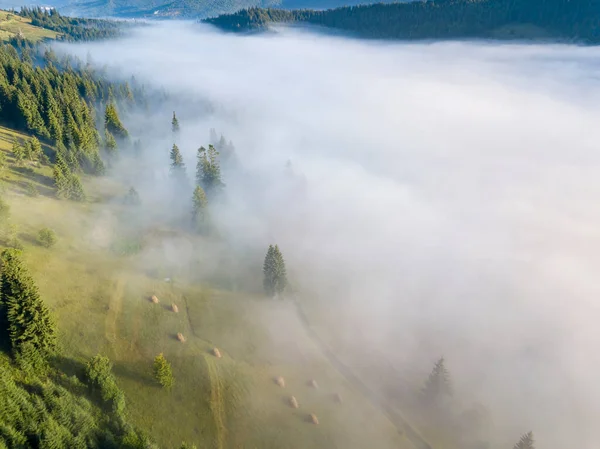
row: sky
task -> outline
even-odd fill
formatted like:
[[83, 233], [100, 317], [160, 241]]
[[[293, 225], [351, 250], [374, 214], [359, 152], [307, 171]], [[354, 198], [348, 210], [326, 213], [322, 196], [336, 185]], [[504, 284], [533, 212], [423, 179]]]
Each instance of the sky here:
[[[520, 434], [533, 429], [540, 448], [552, 449], [600, 447], [595, 429], [600, 411], [600, 393], [595, 375], [600, 365], [600, 331], [597, 325], [599, 288], [596, 270], [600, 268], [600, 49], [592, 47], [461, 42], [396, 43], [359, 40], [282, 28], [273, 33], [247, 36], [224, 34], [198, 24], [170, 22], [145, 27], [116, 43], [57, 44], [58, 48], [106, 66], [112, 78], [128, 79], [132, 75], [149, 87], [163, 88], [181, 102], [177, 106], [182, 132], [180, 145], [189, 167], [194, 165], [196, 147], [207, 144], [208, 128], [215, 127], [235, 143], [237, 158], [247, 177], [231, 172], [225, 180], [230, 201], [218, 210], [224, 227], [240, 246], [278, 243], [287, 261], [290, 276], [324, 337], [352, 363], [360, 358], [362, 345], [407, 376], [425, 376], [437, 358], [444, 355], [460, 398], [485, 404], [493, 415], [499, 448], [516, 442]], [[144, 131], [158, 171], [170, 139]], [[124, 117], [126, 124], [142, 130], [159, 118], [169, 125], [172, 111], [152, 111], [151, 117]], [[281, 179], [288, 160], [295, 175], [293, 189]], [[200, 114], [193, 106], [201, 102], [210, 103], [212, 112]]]

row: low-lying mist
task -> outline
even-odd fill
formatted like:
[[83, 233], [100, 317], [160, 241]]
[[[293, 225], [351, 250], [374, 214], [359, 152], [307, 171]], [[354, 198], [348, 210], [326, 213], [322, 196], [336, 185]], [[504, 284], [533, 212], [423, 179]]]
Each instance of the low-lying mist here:
[[[267, 35], [234, 36], [193, 24], [172, 22], [139, 29], [119, 42], [62, 45], [62, 49], [107, 66], [112, 76], [135, 79], [184, 99], [176, 108], [182, 129], [179, 141], [191, 177], [197, 148], [208, 143], [208, 128], [216, 128], [235, 143], [238, 164], [246, 175], [224, 172], [228, 202], [217, 212], [234, 244], [263, 251], [270, 242], [279, 244], [300, 299], [311, 305], [312, 316], [340, 351], [369, 351], [393, 365], [399, 382], [406, 376], [425, 379], [435, 360], [444, 355], [458, 394], [467, 402], [480, 402], [490, 409], [495, 425], [496, 447], [510, 447], [523, 432], [533, 430], [540, 449], [600, 448], [596, 430], [600, 399], [596, 373], [600, 365], [598, 318], [600, 237], [600, 49], [570, 46], [504, 45], [483, 42], [411, 43], [366, 42], [284, 29]], [[156, 173], [167, 173], [171, 141], [171, 109], [122, 116], [126, 126], [140, 134]], [[150, 179], [138, 187], [142, 197], [160, 195], [161, 185]], [[297, 182], [295, 189], [282, 183], [288, 159]], [[210, 113], [199, 115], [191, 105], [203, 100], [211, 105]], [[258, 286], [262, 260], [257, 260]]]

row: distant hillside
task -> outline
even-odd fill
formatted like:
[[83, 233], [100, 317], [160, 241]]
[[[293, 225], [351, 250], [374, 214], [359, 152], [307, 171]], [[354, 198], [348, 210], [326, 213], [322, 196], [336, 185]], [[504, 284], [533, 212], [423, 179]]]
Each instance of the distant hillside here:
[[[318, 10], [335, 8], [345, 6], [374, 3], [372, 0], [48, 0], [50, 4], [58, 9], [63, 13], [76, 16], [160, 17], [186, 17], [201, 18], [214, 17], [222, 14], [233, 13], [240, 10], [255, 7], [269, 8], [274, 7], [290, 10], [297, 9], [314, 9]], [[391, 3], [395, 1], [408, 1], [406, 0], [379, 0], [384, 3]]]
[[303, 23], [331, 28], [370, 38], [395, 39], [481, 38], [503, 38], [507, 39], [544, 38], [557, 40], [580, 41], [591, 43], [600, 42], [600, 3], [596, 0], [437, 0], [433, 1], [346, 7], [325, 11], [268, 9], [251, 8], [205, 21], [229, 31], [247, 31], [263, 29], [274, 23]]

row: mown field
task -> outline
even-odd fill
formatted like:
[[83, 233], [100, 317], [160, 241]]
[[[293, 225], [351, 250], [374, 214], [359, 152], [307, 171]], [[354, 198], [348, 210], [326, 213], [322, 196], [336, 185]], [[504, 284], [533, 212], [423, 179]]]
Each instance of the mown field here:
[[[175, 448], [184, 440], [203, 448], [384, 448], [409, 449], [413, 447], [394, 423], [334, 366], [304, 328], [291, 301], [275, 301], [255, 294], [218, 289], [208, 282], [199, 280], [206, 244], [201, 237], [159, 224], [143, 237], [143, 251], [124, 251], [120, 229], [129, 216], [126, 207], [114, 199], [129, 187], [101, 178], [83, 178], [89, 197], [83, 204], [54, 199], [51, 168], [47, 167], [16, 166], [10, 151], [13, 140], [27, 137], [0, 127], [0, 150], [6, 154], [8, 164], [0, 175], [4, 198], [11, 207], [10, 224], [24, 246], [24, 258], [46, 302], [57, 316], [63, 358], [59, 361], [66, 373], [79, 375], [86, 360], [98, 353], [106, 354], [113, 361], [120, 386], [125, 392], [132, 421], [149, 432], [165, 448]], [[152, 377], [152, 360], [161, 351], [173, 366], [175, 385], [171, 391], [163, 390]], [[42, 227], [54, 228], [59, 242], [48, 250], [37, 243], [36, 236]], [[193, 256], [183, 263], [176, 263], [177, 254], [164, 257], [173, 241], [183, 242]], [[28, 196], [27, 182], [35, 183], [40, 196]], [[290, 395], [296, 396], [300, 408], [294, 409], [288, 404]], [[278, 376], [284, 376], [285, 387], [278, 386], [273, 379]], [[311, 412], [319, 418], [318, 426], [308, 421]], [[261, 261], [257, 260], [256, 276], [261, 277]], [[216, 358], [212, 351], [217, 346], [223, 358]], [[160, 301], [157, 305], [149, 299], [154, 294]], [[186, 338], [183, 343], [176, 338], [179, 332]], [[319, 388], [308, 385], [313, 378]]]

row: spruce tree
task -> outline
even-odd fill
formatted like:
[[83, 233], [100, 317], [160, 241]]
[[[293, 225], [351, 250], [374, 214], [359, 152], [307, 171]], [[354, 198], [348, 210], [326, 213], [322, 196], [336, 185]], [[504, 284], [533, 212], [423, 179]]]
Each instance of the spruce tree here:
[[58, 153], [53, 169], [53, 174], [54, 182], [56, 190], [56, 196], [59, 198], [64, 198], [68, 196], [69, 176], [70, 178], [71, 173], [60, 153]]
[[521, 437], [520, 441], [515, 445], [513, 449], [535, 449], [534, 444], [533, 433], [530, 431]]
[[127, 131], [121, 122], [116, 109], [115, 104], [111, 102], [107, 104], [105, 112], [105, 129], [109, 131], [113, 136], [124, 139], [128, 137], [128, 133]]
[[29, 343], [41, 354], [48, 355], [56, 349], [56, 330], [54, 321], [49, 310], [41, 299], [37, 288], [20, 259], [20, 251], [13, 249], [7, 249], [2, 252], [2, 272], [0, 280], [0, 302], [2, 309], [2, 319], [7, 325], [8, 334], [13, 351], [19, 351], [22, 345]]
[[128, 192], [124, 199], [125, 204], [131, 205], [135, 206], [141, 204], [140, 196], [139, 195], [137, 191], [134, 187], [131, 187]]
[[25, 160], [26, 156], [25, 148], [15, 139], [13, 142], [12, 148], [12, 152], [15, 159], [15, 161], [18, 165], [22, 165]]
[[31, 161], [38, 161], [41, 157], [43, 153], [42, 147], [40, 142], [34, 135], [26, 144], [26, 157]]
[[194, 191], [192, 201], [193, 199], [192, 220], [197, 230], [204, 230], [206, 227], [208, 219], [207, 205], [208, 205], [205, 193], [203, 189], [199, 186], [197, 186]]
[[155, 357], [153, 367], [153, 373], [156, 380], [165, 388], [170, 389], [173, 385], [174, 381], [172, 373], [171, 365], [164, 357], [163, 353], [161, 353]]
[[177, 145], [174, 143], [170, 153], [170, 157], [171, 161], [170, 170], [171, 176], [177, 179], [181, 180], [185, 179], [185, 164], [182, 157], [181, 153]]
[[199, 147], [197, 154], [196, 179], [198, 185], [202, 186], [207, 195], [211, 198], [221, 190], [225, 186], [221, 179], [221, 172], [218, 157], [219, 154], [213, 145], [209, 145], [208, 151], [203, 147]]
[[68, 180], [68, 198], [75, 201], [85, 201], [86, 195], [81, 181], [79, 177], [75, 174], [71, 174]]
[[287, 285], [287, 279], [285, 263], [282, 255], [277, 245], [270, 245], [264, 260], [263, 271], [264, 277], [263, 284], [266, 294], [270, 296], [274, 296], [283, 293]]
[[442, 356], [435, 364], [422, 390], [423, 401], [428, 405], [441, 405], [443, 402], [452, 397], [453, 391], [449, 373], [445, 366], [445, 361]]
[[175, 135], [176, 134], [180, 131], [180, 126], [174, 110], [172, 118], [172, 131]]
[[111, 132], [106, 129], [105, 131], [104, 148], [107, 153], [112, 156], [114, 156], [117, 152], [117, 150], [118, 146], [115, 138]]

